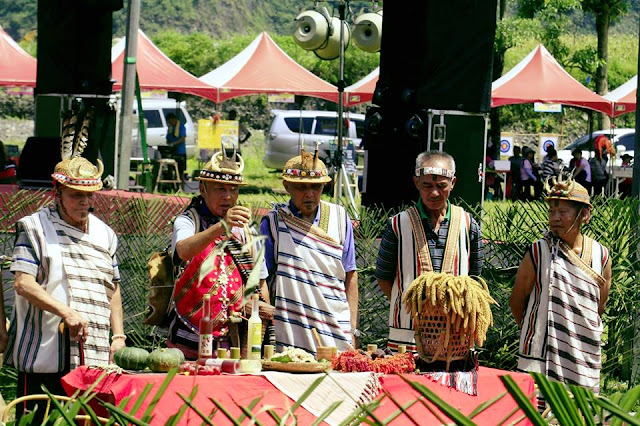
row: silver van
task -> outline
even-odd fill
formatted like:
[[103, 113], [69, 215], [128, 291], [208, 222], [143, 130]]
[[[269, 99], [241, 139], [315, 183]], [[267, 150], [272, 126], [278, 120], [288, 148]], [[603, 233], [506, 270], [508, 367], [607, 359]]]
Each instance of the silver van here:
[[[299, 148], [300, 140], [304, 141], [307, 151], [312, 151], [315, 147], [316, 141], [320, 141], [320, 158], [326, 162], [334, 145], [337, 135], [337, 111], [272, 110], [273, 119], [270, 129], [265, 138], [266, 150], [263, 162], [267, 167], [281, 170], [289, 159], [299, 154]], [[343, 130], [344, 138], [352, 140], [356, 149], [360, 147], [362, 134], [364, 133], [364, 114], [345, 113], [344, 117], [349, 126]]]
[[[173, 99], [142, 99], [143, 112], [147, 127], [147, 145], [151, 147], [166, 146], [166, 137], [168, 126], [166, 119], [166, 114], [173, 113], [178, 117], [179, 121], [185, 125], [187, 135], [185, 143], [186, 143], [187, 157], [191, 157], [195, 156], [196, 150], [196, 137], [194, 124], [187, 110], [185, 101], [179, 102]], [[133, 122], [133, 129], [134, 127], [132, 144], [139, 144], [137, 132], [137, 123]], [[137, 102], [132, 109], [136, 120], [137, 118]]]

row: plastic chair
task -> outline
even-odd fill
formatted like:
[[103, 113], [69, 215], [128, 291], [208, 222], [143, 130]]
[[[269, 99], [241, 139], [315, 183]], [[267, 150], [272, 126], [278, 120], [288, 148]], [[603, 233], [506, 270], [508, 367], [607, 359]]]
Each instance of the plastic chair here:
[[[50, 397], [45, 394], [35, 394], [20, 397], [15, 399], [6, 405], [2, 414], [1, 421], [3, 425], [7, 423], [11, 409], [21, 403], [26, 401], [39, 400], [46, 401], [46, 405], [44, 418], [47, 418], [50, 412], [51, 402]], [[93, 423], [91, 417], [85, 414], [80, 414], [75, 417], [75, 420], [85, 421], [82, 423], [87, 426]], [[54, 399], [65, 403], [71, 400], [70, 397], [58, 395], [54, 395]], [[101, 417], [97, 417], [102, 424], [108, 423], [108, 419]]]

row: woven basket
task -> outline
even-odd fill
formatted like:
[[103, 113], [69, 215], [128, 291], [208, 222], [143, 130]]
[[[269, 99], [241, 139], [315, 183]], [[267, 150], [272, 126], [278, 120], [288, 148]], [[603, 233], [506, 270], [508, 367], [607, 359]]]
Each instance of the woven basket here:
[[[448, 372], [451, 361], [462, 360], [466, 360], [473, 345], [467, 333], [463, 333], [462, 330], [455, 332], [454, 326], [449, 319], [450, 317], [444, 313], [440, 305], [433, 306], [428, 300], [424, 300], [422, 311], [414, 320], [415, 328], [415, 339], [419, 356], [424, 362], [431, 363], [437, 361], [446, 361], [446, 369]], [[446, 348], [444, 347], [447, 333], [449, 333], [449, 340]]]

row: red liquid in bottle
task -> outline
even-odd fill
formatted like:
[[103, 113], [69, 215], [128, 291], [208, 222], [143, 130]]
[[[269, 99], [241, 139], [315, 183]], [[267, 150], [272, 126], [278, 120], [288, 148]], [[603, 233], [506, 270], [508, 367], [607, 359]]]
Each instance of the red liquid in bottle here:
[[208, 359], [213, 359], [213, 321], [211, 317], [211, 307], [210, 302], [211, 294], [205, 294], [203, 302], [203, 314], [199, 324], [199, 336], [198, 359], [198, 364], [204, 365]]

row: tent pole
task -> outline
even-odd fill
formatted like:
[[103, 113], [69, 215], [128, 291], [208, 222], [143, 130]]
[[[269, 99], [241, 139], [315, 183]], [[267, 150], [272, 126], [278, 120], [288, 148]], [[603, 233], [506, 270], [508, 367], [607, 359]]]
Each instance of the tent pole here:
[[136, 78], [136, 70], [137, 38], [139, 25], [140, 5], [140, 0], [129, 0], [125, 54], [123, 64], [123, 80], [121, 101], [118, 155], [118, 166], [117, 189], [128, 190], [132, 132], [132, 115]]

